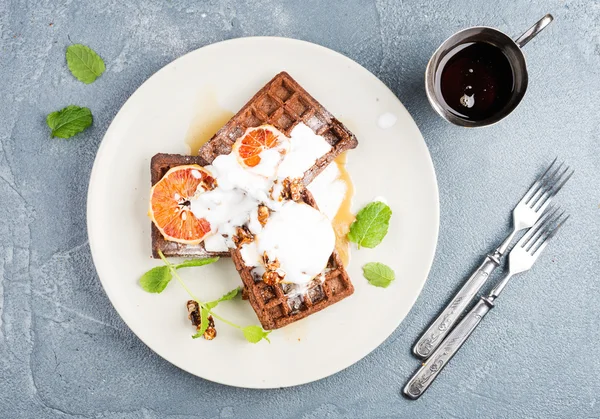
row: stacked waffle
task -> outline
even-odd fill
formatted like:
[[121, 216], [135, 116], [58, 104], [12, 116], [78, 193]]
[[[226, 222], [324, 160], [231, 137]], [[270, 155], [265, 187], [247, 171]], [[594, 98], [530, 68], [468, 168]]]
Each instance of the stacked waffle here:
[[[200, 149], [198, 157], [168, 154], [158, 154], [151, 160], [151, 178], [153, 186], [173, 167], [192, 164], [203, 166], [210, 165], [217, 156], [231, 153], [234, 143], [250, 128], [268, 124], [288, 136], [298, 123], [303, 123], [330, 144], [330, 150], [322, 156], [303, 174], [302, 183], [305, 187], [342, 152], [356, 147], [357, 141], [354, 135], [286, 73], [282, 72], [277, 75], [258, 92], [245, 106]], [[304, 292], [300, 293], [290, 284], [281, 283], [270, 285], [252, 273], [252, 267], [247, 266], [238, 247], [226, 252], [208, 251], [204, 244], [184, 244], [166, 240], [153, 223], [152, 228], [152, 254], [157, 258], [159, 249], [166, 257], [198, 257], [225, 256], [230, 254], [244, 284], [248, 298], [264, 329], [276, 329], [296, 321], [322, 309], [352, 294], [353, 287], [337, 252], [333, 252], [322, 275], [310, 281]], [[305, 188], [301, 188], [296, 199], [317, 209], [314, 198]]]

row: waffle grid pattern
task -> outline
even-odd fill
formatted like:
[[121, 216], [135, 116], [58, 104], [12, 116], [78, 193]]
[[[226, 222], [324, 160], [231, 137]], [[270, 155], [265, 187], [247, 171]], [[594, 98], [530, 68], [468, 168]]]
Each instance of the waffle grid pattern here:
[[306, 186], [315, 177], [336, 157], [344, 151], [354, 148], [358, 145], [356, 137], [340, 122], [310, 95], [286, 72], [282, 72], [277, 75], [258, 92], [226, 125], [217, 132], [213, 138], [200, 149], [199, 154], [210, 164], [218, 155], [230, 153], [235, 142], [247, 129], [265, 124], [270, 124], [288, 136], [298, 123], [303, 122], [317, 134], [322, 136], [332, 147], [331, 151], [322, 157], [306, 172], [303, 180]]
[[[259, 319], [263, 328], [268, 330], [280, 328], [321, 310], [352, 294], [354, 289], [349, 277], [338, 254], [334, 251], [323, 273], [325, 279], [317, 278], [312, 281], [307, 292], [303, 294], [295, 294], [292, 287], [286, 284], [268, 285], [253, 274], [252, 268], [246, 266], [238, 249], [232, 249], [230, 253], [248, 294], [249, 300]], [[310, 192], [304, 191], [304, 202], [316, 208], [316, 204]]]
[[[209, 165], [218, 155], [230, 153], [235, 142], [248, 128], [270, 123], [288, 136], [296, 124], [302, 121], [317, 134], [322, 136], [333, 146], [332, 150], [318, 160], [304, 175], [303, 182], [306, 186], [334, 159], [343, 152], [356, 147], [358, 143], [356, 137], [340, 122], [311, 96], [286, 72], [280, 72], [269, 82], [222, 128], [199, 150], [199, 156], [187, 156], [175, 154], [158, 154], [151, 159], [151, 177], [152, 185], [159, 181], [171, 167], [188, 164]], [[200, 257], [229, 256], [228, 252], [207, 252], [203, 244], [187, 245], [166, 241], [156, 227], [152, 223], [152, 256], [158, 259], [158, 249], [167, 257]]]
[[[166, 240], [164, 238], [153, 222], [151, 222], [152, 254], [153, 258], [159, 258], [158, 249], [167, 257], [181, 257], [204, 258], [219, 256], [222, 257], [229, 257], [229, 251], [221, 252], [210, 252], [206, 250], [203, 243], [193, 245], [183, 244]], [[164, 154], [160, 153], [152, 157], [150, 166], [151, 170], [151, 181], [152, 185], [156, 184], [166, 173], [170, 169], [177, 166], [196, 164], [203, 166], [208, 164], [201, 156], [189, 156], [174, 154]]]

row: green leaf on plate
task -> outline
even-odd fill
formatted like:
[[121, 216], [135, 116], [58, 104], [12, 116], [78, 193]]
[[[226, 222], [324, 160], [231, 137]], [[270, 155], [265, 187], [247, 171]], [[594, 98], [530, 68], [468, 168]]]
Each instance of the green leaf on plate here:
[[247, 326], [242, 329], [244, 336], [248, 342], [253, 343], [257, 343], [264, 339], [270, 343], [268, 336], [272, 331], [264, 331], [261, 326], [254, 325], [250, 325], [252, 326]]
[[348, 240], [357, 244], [359, 248], [362, 247], [373, 248], [380, 244], [387, 233], [392, 212], [389, 206], [380, 201], [376, 201], [369, 204], [359, 211], [356, 216], [356, 220], [351, 224], [348, 236]]
[[83, 131], [92, 125], [93, 119], [92, 114], [89, 108], [70, 105], [58, 111], [53, 112], [49, 114], [46, 119], [47, 124], [51, 130], [51, 137], [69, 138]]
[[207, 309], [211, 310], [217, 306], [220, 302], [231, 300], [237, 296], [240, 292], [242, 287], [238, 287], [234, 289], [223, 295], [223, 296], [216, 300], [209, 302], [205, 304], [207, 308]]
[[152, 293], [161, 293], [166, 287], [171, 280], [172, 276], [171, 272], [168, 266], [158, 266], [146, 272], [140, 279], [140, 284], [145, 291]]
[[197, 333], [191, 337], [195, 339], [203, 336], [209, 325], [208, 315], [209, 316], [208, 310], [202, 307], [201, 310], [201, 318], [200, 329], [198, 329]]
[[191, 267], [196, 267], [211, 264], [219, 260], [219, 257], [214, 257], [212, 258], [197, 259], [187, 260], [174, 266], [177, 269]]
[[87, 46], [80, 44], [72, 44], [66, 50], [66, 59], [68, 67], [71, 72], [77, 79], [86, 84], [89, 84], [95, 81], [105, 70], [105, 65], [103, 60], [97, 53]]
[[395, 274], [393, 270], [385, 264], [376, 262], [370, 262], [363, 266], [363, 274], [370, 284], [378, 287], [387, 288], [391, 282], [395, 280]]

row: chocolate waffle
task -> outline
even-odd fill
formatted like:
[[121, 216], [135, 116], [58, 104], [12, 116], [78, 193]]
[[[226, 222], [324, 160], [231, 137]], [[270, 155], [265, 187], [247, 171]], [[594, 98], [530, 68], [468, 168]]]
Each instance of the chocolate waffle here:
[[[151, 161], [152, 186], [172, 167], [189, 164], [199, 164], [203, 166], [211, 163], [218, 155], [230, 153], [235, 142], [249, 127], [255, 127], [264, 124], [270, 124], [289, 136], [290, 132], [299, 122], [303, 122], [317, 134], [323, 136], [332, 147], [330, 151], [315, 162], [313, 166], [304, 173], [303, 184], [308, 185], [330, 162], [343, 152], [356, 147], [358, 143], [356, 137], [326, 109], [310, 95], [286, 72], [281, 72], [270, 81], [200, 149], [199, 156], [187, 156], [172, 154], [157, 154]], [[166, 257], [196, 257], [228, 256], [228, 252], [207, 252], [203, 243], [196, 245], [187, 245], [165, 240], [156, 227], [152, 223], [152, 256], [156, 258], [160, 249]]]
[[[204, 258], [219, 256], [227, 258], [230, 254], [228, 250], [221, 252], [210, 252], [206, 250], [203, 243], [192, 245], [184, 244], [166, 240], [154, 224], [155, 223], [151, 222], [152, 252], [153, 258], [159, 258], [158, 249], [167, 257], [181, 257]], [[159, 153], [152, 157], [150, 167], [152, 185], [156, 184], [166, 173], [170, 169], [177, 166], [196, 164], [203, 166], [208, 164], [201, 156], [188, 156], [176, 154], [167, 154]]]
[[322, 136], [332, 147], [329, 152], [317, 160], [313, 166], [305, 172], [303, 180], [306, 186], [334, 159], [345, 150], [356, 148], [358, 142], [355, 136], [339, 121], [307, 92], [286, 72], [281, 72], [270, 81], [223, 127], [214, 135], [212, 139], [200, 148], [199, 155], [210, 164], [218, 155], [230, 153], [236, 140], [243, 135], [247, 128], [255, 127], [265, 124], [270, 124], [288, 136], [298, 123], [303, 122], [317, 134]]
[[[290, 284], [267, 285], [261, 278], [253, 273], [251, 267], [246, 266], [238, 249], [231, 249], [231, 256], [243, 282], [247, 296], [262, 326], [266, 330], [277, 329], [304, 318], [329, 306], [352, 294], [354, 289], [349, 277], [337, 252], [334, 250], [323, 273], [324, 281], [319, 278], [313, 279], [309, 285], [307, 293], [299, 294], [294, 291], [294, 286]], [[302, 194], [302, 201], [317, 209], [316, 203], [310, 193], [305, 188]]]

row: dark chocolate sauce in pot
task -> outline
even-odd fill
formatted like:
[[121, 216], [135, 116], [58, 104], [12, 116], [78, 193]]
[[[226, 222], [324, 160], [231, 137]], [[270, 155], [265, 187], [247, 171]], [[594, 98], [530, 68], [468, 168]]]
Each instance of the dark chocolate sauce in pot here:
[[469, 120], [478, 121], [486, 119], [503, 109], [511, 98], [514, 88], [514, 79], [513, 70], [508, 59], [500, 49], [490, 44], [482, 42], [460, 44], [452, 50], [441, 60], [436, 76], [435, 90], [443, 106], [457, 116]]

